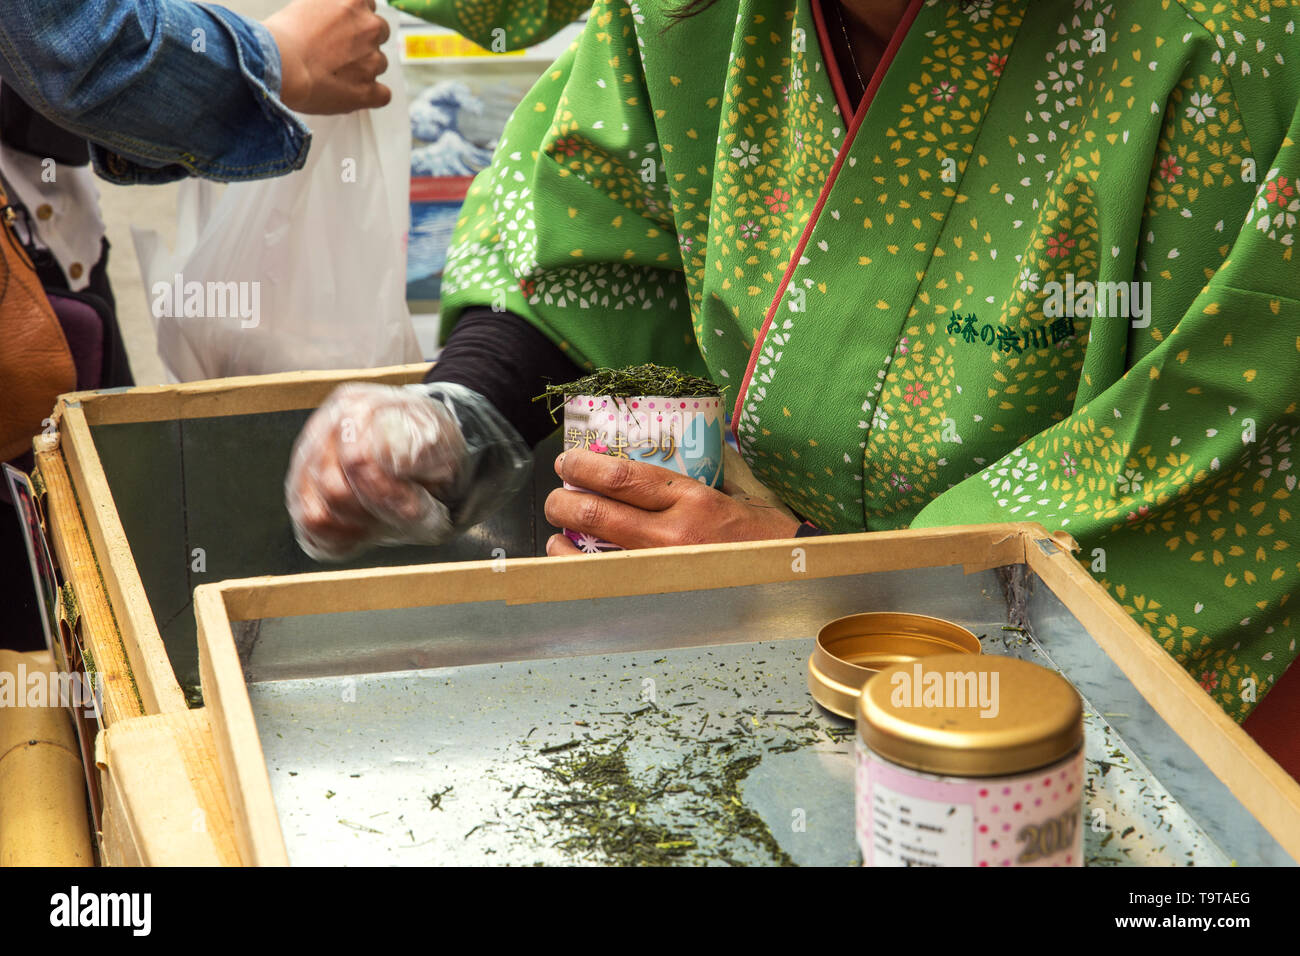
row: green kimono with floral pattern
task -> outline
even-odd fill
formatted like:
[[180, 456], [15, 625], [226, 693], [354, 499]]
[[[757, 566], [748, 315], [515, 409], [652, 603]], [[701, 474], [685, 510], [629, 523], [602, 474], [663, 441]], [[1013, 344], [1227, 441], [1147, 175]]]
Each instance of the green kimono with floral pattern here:
[[844, 532], [1029, 519], [1069, 533], [1082, 545], [1081, 558], [1117, 601], [1237, 719], [1244, 718], [1295, 657], [1298, 628], [1290, 598], [1300, 579], [1300, 523], [1291, 448], [1300, 424], [1300, 265], [1293, 256], [1300, 205], [1300, 3], [1271, 0], [988, 0], [965, 9], [950, 0], [914, 2], [861, 107], [851, 110], [832, 61], [817, 0], [720, 0], [703, 15], [671, 27], [660, 5], [598, 0], [582, 37], [539, 82], [510, 121], [491, 167], [476, 178], [459, 225], [443, 284], [448, 317], [471, 305], [498, 305], [524, 316], [581, 364], [616, 366], [652, 361], [706, 373], [729, 389], [740, 448], [757, 475], [799, 514], [825, 529]]
[[486, 49], [498, 52], [521, 49], [546, 39], [590, 9], [592, 0], [390, 0], [390, 5], [399, 10], [452, 29]]

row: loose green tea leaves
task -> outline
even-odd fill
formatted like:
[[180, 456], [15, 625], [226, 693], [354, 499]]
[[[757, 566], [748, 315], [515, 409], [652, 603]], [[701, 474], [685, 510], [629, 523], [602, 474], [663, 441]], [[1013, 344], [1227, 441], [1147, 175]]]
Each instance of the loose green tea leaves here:
[[591, 374], [572, 382], [550, 385], [533, 400], [547, 400], [552, 418], [568, 396], [578, 395], [597, 396], [658, 396], [676, 398], [717, 397], [724, 391], [712, 381], [653, 363], [619, 369], [601, 368]]
[[553, 786], [529, 797], [531, 814], [560, 834], [554, 845], [577, 858], [615, 865], [649, 866], [719, 862], [734, 864], [738, 846], [748, 846], [751, 852], [777, 865], [795, 865], [789, 855], [780, 847], [764, 820], [741, 800], [741, 783], [762, 758], [757, 754], [734, 757], [735, 743], [723, 737], [704, 742], [682, 733], [680, 740], [686, 755], [683, 762], [635, 774], [629, 767], [626, 754], [628, 739], [567, 753], [543, 768]]
[[383, 831], [341, 818], [336, 821], [342, 825], [351, 829], [361, 832], [373, 834], [384, 835]]
[[[465, 860], [497, 853], [512, 864], [681, 865], [787, 865], [819, 858], [816, 845], [829, 839], [835, 816], [820, 793], [796, 800], [782, 781], [787, 773], [800, 774], [819, 767], [824, 755], [851, 756], [844, 742], [853, 727], [819, 712], [806, 694], [803, 672], [807, 650], [792, 646], [757, 645], [747, 654], [730, 647], [691, 648], [594, 658], [574, 672], [570, 661], [497, 665], [481, 675], [482, 686], [468, 695], [474, 701], [506, 692], [519, 712], [505, 725], [494, 702], [486, 742], [497, 741], [490, 764], [476, 763], [473, 779], [455, 778], [457, 762], [450, 762], [425, 784], [420, 804], [455, 780], [457, 801], [443, 801], [437, 827], [456, 822], [453, 856]], [[804, 837], [801, 821], [808, 811], [824, 826], [815, 837]], [[852, 809], [837, 808], [844, 833]], [[496, 737], [509, 725], [509, 738]]]

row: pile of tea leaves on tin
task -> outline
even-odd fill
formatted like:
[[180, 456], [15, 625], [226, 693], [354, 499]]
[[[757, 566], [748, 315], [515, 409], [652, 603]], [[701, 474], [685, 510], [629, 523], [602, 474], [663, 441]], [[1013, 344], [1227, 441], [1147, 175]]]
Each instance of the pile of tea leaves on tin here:
[[567, 383], [550, 385], [533, 400], [546, 400], [552, 415], [561, 407], [568, 396], [580, 395], [596, 397], [605, 396], [629, 397], [649, 396], [675, 398], [719, 397], [724, 390], [710, 380], [652, 363], [618, 369], [601, 368], [582, 378]]

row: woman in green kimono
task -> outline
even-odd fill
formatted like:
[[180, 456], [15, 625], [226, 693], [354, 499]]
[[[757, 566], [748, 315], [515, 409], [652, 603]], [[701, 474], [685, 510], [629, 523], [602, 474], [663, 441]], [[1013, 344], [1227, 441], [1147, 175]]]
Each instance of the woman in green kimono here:
[[[1102, 585], [1234, 718], [1243, 719], [1297, 655], [1291, 597], [1300, 578], [1292, 443], [1300, 426], [1300, 264], [1293, 259], [1300, 212], [1300, 3], [1274, 0], [1161, 0], [1139, 5], [1085, 0], [695, 0], [681, 21], [661, 4], [597, 0], [583, 36], [538, 83], [507, 126], [492, 166], [474, 181], [443, 279], [445, 327], [485, 305], [518, 317], [581, 368], [655, 362], [706, 374], [734, 395], [733, 430], [752, 471], [800, 517], [829, 533], [1024, 520], [1069, 532]], [[557, 490], [546, 507], [551, 522], [631, 546], [794, 535], [794, 519], [702, 487], [670, 490], [658, 470], [574, 450], [561, 457], [562, 475], [613, 500]], [[299, 536], [339, 541], [380, 520], [329, 438], [301, 442], [290, 484]], [[386, 479], [410, 489], [412, 474], [388, 468]], [[518, 394], [537, 394], [537, 381], [519, 381]]]

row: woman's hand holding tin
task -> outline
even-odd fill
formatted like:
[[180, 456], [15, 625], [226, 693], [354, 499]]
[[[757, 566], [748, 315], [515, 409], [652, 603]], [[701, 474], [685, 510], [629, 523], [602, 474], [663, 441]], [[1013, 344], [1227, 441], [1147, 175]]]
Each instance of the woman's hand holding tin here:
[[[799, 522], [780, 509], [750, 496], [733, 497], [674, 471], [641, 462], [573, 448], [560, 455], [555, 462], [555, 472], [567, 484], [586, 490], [557, 489], [548, 496], [544, 510], [548, 521], [569, 531], [606, 540], [627, 549], [794, 537]], [[582, 553], [566, 536], [557, 534], [548, 541], [547, 554], [556, 556]]]

